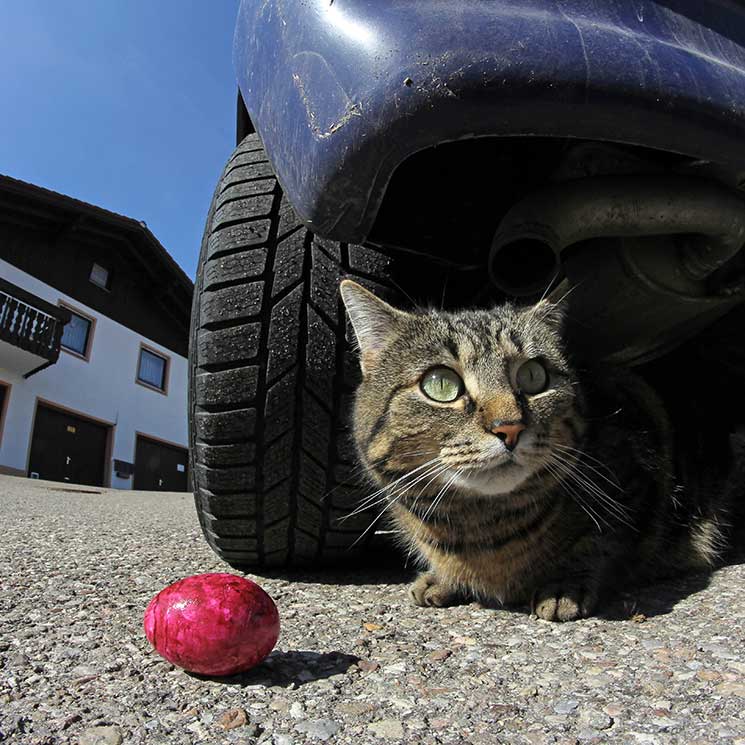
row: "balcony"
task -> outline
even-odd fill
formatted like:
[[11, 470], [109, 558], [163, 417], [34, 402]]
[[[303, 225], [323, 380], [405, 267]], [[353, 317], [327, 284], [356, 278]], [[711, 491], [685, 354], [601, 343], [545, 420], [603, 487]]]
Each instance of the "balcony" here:
[[27, 378], [56, 363], [60, 352], [60, 344], [64, 326], [70, 319], [70, 311], [52, 304], [5, 280], [0, 277], [0, 367]]

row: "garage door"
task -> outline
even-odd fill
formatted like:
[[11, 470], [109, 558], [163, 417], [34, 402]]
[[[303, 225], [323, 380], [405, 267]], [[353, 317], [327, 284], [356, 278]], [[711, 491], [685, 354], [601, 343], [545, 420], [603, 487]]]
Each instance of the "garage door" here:
[[188, 491], [188, 453], [186, 449], [166, 444], [138, 434], [136, 445], [134, 482], [134, 489], [141, 490]]
[[95, 486], [103, 486], [106, 473], [107, 446], [110, 428], [104, 425], [50, 406], [38, 404], [33, 431], [29, 467], [29, 476], [43, 479]]

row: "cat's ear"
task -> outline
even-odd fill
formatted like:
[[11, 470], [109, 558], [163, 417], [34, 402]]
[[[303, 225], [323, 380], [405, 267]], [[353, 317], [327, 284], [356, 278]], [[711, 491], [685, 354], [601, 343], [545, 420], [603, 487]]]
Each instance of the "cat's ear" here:
[[542, 299], [531, 308], [530, 312], [534, 318], [543, 322], [550, 326], [557, 331], [562, 331], [565, 319], [565, 304], [547, 299]]
[[354, 281], [346, 279], [341, 282], [340, 292], [356, 336], [360, 350], [360, 362], [363, 374], [366, 374], [375, 363], [378, 357], [393, 335], [398, 324], [408, 315], [394, 308]]

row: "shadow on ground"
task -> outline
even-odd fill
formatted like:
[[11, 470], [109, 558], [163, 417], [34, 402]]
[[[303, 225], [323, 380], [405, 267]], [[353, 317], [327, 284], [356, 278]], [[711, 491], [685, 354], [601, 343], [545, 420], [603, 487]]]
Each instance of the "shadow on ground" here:
[[391, 584], [409, 584], [416, 576], [418, 572], [411, 559], [406, 566], [406, 557], [396, 548], [392, 546], [387, 547], [383, 547], [360, 554], [341, 555], [335, 559], [309, 569], [297, 568], [278, 568], [274, 569], [251, 567], [245, 567], [234, 565], [235, 569], [248, 575], [271, 579], [278, 579], [303, 584], [324, 584], [348, 586]]
[[190, 675], [201, 680], [212, 680], [228, 685], [244, 687], [254, 685], [263, 685], [267, 687], [286, 687], [293, 684], [298, 687], [308, 683], [344, 673], [361, 659], [356, 656], [339, 652], [320, 653], [311, 651], [285, 651], [275, 650], [258, 666], [238, 675], [215, 678], [191, 674]]
[[626, 590], [621, 593], [615, 598], [610, 598], [599, 610], [598, 617], [612, 621], [623, 621], [633, 618], [649, 618], [669, 614], [678, 603], [689, 596], [706, 589], [710, 583], [712, 577], [710, 573], [697, 573], [669, 580], [664, 582]]

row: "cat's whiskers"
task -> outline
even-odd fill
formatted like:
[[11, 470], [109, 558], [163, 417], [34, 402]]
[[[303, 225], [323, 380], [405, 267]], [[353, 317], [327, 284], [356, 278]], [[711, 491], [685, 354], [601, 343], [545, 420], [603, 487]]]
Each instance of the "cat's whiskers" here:
[[[605, 504], [607, 509], [615, 513], [621, 521], [626, 523], [630, 527], [632, 527], [628, 510], [617, 500], [611, 496], [597, 485], [589, 475], [580, 470], [588, 465], [579, 460], [574, 467], [574, 476], [579, 479], [583, 479], [586, 484], [601, 501]], [[617, 487], [622, 491], [621, 487]]]
[[[322, 496], [320, 501], [322, 502], [342, 488], [346, 486], [362, 485], [353, 480], [362, 473], [368, 476], [368, 481], [372, 480], [369, 476], [370, 470], [381, 464], [386, 462], [386, 459], [380, 459], [369, 463], [360, 463], [352, 469], [348, 476], [333, 488], [328, 491]], [[428, 449], [426, 450], [412, 451], [398, 455], [399, 458], [406, 458], [424, 455], [434, 455], [438, 450]]]
[[[325, 501], [330, 496], [344, 486], [351, 486], [355, 485], [353, 479], [361, 473], [369, 476], [370, 470], [381, 464], [386, 462], [386, 459], [381, 459], [368, 463], [362, 462], [352, 469], [348, 476], [333, 488], [328, 491], [321, 497], [321, 501]], [[431, 449], [424, 450], [410, 451], [402, 454], [398, 454], [398, 458], [409, 458], [424, 455], [436, 455], [438, 451]]]
[[634, 528], [627, 510], [616, 500], [604, 491], [580, 469], [585, 465], [576, 458], [571, 464], [562, 459], [555, 453], [550, 453], [550, 460], [552, 464], [588, 496], [594, 498], [598, 507], [603, 507], [608, 515], [631, 528]]
[[608, 527], [607, 523], [597, 514], [575, 490], [562, 476], [561, 472], [555, 468], [555, 463], [549, 461], [544, 466], [546, 470], [556, 480], [560, 487], [564, 488], [570, 496], [590, 518], [596, 526], [599, 532], [603, 533], [600, 523], [601, 521]]
[[352, 487], [361, 485], [358, 478], [361, 474], [367, 477], [365, 481], [373, 481], [369, 473], [370, 469], [369, 465], [364, 463], [360, 463], [349, 472], [347, 476], [334, 487], [323, 494], [320, 501], [324, 502], [341, 489], [345, 487]]
[[592, 475], [581, 470], [588, 465], [580, 462], [575, 464], [572, 469], [572, 476], [577, 481], [582, 481], [585, 485], [606, 507], [609, 511], [614, 513], [620, 520], [625, 522], [630, 525], [630, 516], [627, 508], [600, 487], [596, 482], [592, 480]]
[[[437, 508], [444, 498], [450, 488], [461, 474], [464, 469], [457, 469], [448, 479], [434, 498], [421, 520], [422, 525], [416, 532], [409, 542], [409, 548], [406, 559], [406, 566], [417, 546], [417, 540], [421, 540], [424, 538], [426, 521], [430, 513], [437, 509]], [[443, 471], [449, 470], [446, 466]]]
[[[602, 507], [607, 512], [608, 516], [627, 523], [628, 516], [618, 503], [598, 486], [584, 473], [580, 469], [582, 464], [576, 454], [562, 455], [549, 450], [548, 460], [563, 477], [561, 480], [564, 487], [568, 490], [572, 484], [594, 501], [598, 507]], [[583, 508], [589, 508], [589, 504], [582, 499]], [[579, 495], [571, 488], [573, 496], [579, 500]], [[610, 524], [600, 518], [604, 525], [610, 528]], [[599, 514], [593, 510], [594, 514], [599, 518]]]
[[617, 506], [616, 502], [584, 473], [580, 470], [581, 464], [576, 460], [570, 463], [567, 462], [553, 453], [551, 456], [553, 464], [587, 494], [599, 500], [604, 504]]
[[[449, 470], [448, 465], [443, 465], [443, 467], [437, 471], [421, 489], [415, 499], [410, 509], [410, 511], [416, 514], [416, 508], [420, 499], [428, 489], [431, 484], [443, 473]], [[424, 527], [424, 523], [422, 523], [422, 528], [415, 533], [408, 541], [408, 549], [405, 564], [407, 566], [412, 554], [417, 547], [416, 538], [423, 534]], [[449, 516], [446, 515], [446, 518], [449, 524]]]
[[415, 498], [411, 508], [410, 508], [412, 512], [415, 511], [417, 505], [420, 499], [428, 489], [431, 484], [443, 473], [450, 469], [448, 465], [443, 464], [441, 469], [438, 470], [421, 489], [418, 494]]
[[340, 522], [345, 520], [354, 515], [367, 510], [380, 503], [389, 499], [387, 492], [395, 488], [407, 479], [411, 478], [424, 469], [428, 468], [438, 461], [437, 456], [403, 475], [389, 484], [386, 484], [376, 491], [364, 498], [355, 510], [339, 519]]
[[[412, 470], [390, 484], [386, 485], [368, 497], [351, 513], [340, 518], [340, 523], [353, 515], [369, 510], [382, 503], [387, 502], [386, 506], [373, 523], [380, 519], [383, 513], [402, 497], [405, 493], [433, 473], [437, 474], [446, 468], [437, 462], [439, 458], [434, 458]], [[406, 484], [406, 480], [416, 476], [412, 482]], [[424, 473], [418, 473], [424, 469]]]
[[450, 487], [462, 473], [463, 469], [459, 467], [444, 484], [444, 485], [433, 500], [423, 517], [423, 522], [425, 522], [432, 511], [436, 509], [439, 504]]
[[601, 468], [607, 471], [613, 478], [606, 476], [599, 470], [586, 463], [584, 465], [594, 471], [600, 477], [612, 486], [622, 491], [623, 490], [614, 472], [604, 463], [592, 455], [581, 449], [559, 443], [555, 443], [553, 447], [566, 452], [584, 461], [591, 460]]
[[[434, 471], [439, 470], [443, 465], [438, 463], [423, 474], [419, 474], [415, 480], [411, 483], [398, 488], [397, 490], [380, 501], [387, 501], [387, 503], [381, 511], [360, 536], [351, 544], [350, 548], [354, 547], [358, 542], [362, 540], [392, 506], [401, 499], [406, 492]], [[417, 469], [418, 470], [439, 459], [435, 458]], [[393, 483], [399, 482], [405, 477], [402, 477]], [[410, 476], [415, 472], [411, 472], [408, 476]], [[395, 495], [394, 499], [389, 498]]]

